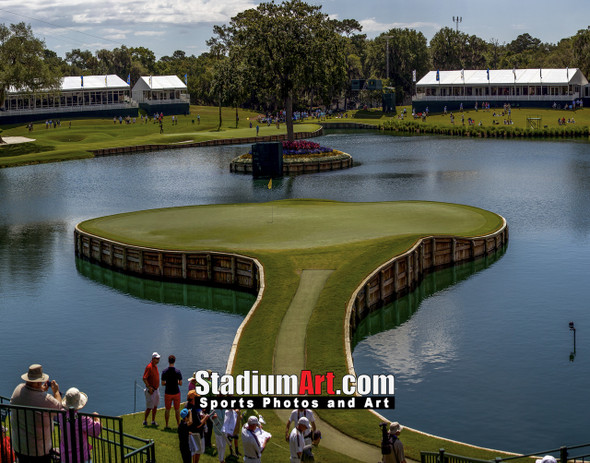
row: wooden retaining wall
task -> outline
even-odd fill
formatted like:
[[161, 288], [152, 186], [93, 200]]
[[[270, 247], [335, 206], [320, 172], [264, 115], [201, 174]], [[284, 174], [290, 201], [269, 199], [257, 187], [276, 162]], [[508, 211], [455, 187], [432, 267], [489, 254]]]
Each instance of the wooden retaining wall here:
[[363, 129], [378, 130], [380, 125], [375, 125], [363, 123], [349, 122], [329, 122], [331, 123], [325, 122], [327, 123], [321, 123], [321, 126], [325, 129]]
[[[280, 141], [288, 139], [286, 134], [277, 135], [226, 139], [217, 139], [200, 142], [194, 142], [167, 144], [162, 144], [142, 145], [121, 147], [100, 149], [92, 151], [93, 155], [97, 157], [162, 150], [215, 146], [245, 144], [252, 144], [262, 142]], [[315, 137], [323, 135], [323, 127], [314, 132], [295, 132], [295, 139], [302, 139]]]
[[87, 259], [108, 268], [143, 277], [181, 282], [197, 283], [212, 286], [226, 286], [257, 294], [259, 289], [259, 272], [257, 263], [254, 259], [236, 254], [205, 251], [193, 252], [171, 251], [129, 245], [120, 243], [81, 231], [77, 226], [74, 232], [76, 256]]
[[[347, 337], [347, 355], [351, 360], [350, 341], [360, 321], [378, 308], [411, 291], [420, 283], [424, 275], [437, 269], [473, 260], [493, 254], [508, 243], [508, 227], [504, 219], [503, 226], [495, 233], [481, 237], [471, 238], [446, 237], [442, 236], [423, 238], [405, 253], [392, 259], [376, 270], [356, 289], [349, 302], [345, 321]], [[349, 361], [349, 369], [353, 367]]]
[[[306, 161], [294, 162], [283, 162], [283, 175], [310, 173], [314, 173], [349, 168], [353, 166], [353, 161], [352, 156], [347, 155], [347, 157], [331, 160], [321, 160], [315, 161], [312, 159]], [[253, 169], [253, 163], [239, 162], [232, 161], [230, 164], [230, 172], [239, 173], [251, 174]]]

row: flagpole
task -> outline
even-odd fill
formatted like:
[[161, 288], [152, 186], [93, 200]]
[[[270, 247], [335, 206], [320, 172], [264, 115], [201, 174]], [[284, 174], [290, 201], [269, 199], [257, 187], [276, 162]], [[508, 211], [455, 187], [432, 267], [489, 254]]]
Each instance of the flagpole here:
[[[272, 201], [272, 197], [271, 199], [271, 223], [274, 223], [274, 204]], [[272, 176], [269, 180], [268, 185], [267, 184], [268, 189], [272, 191]]]

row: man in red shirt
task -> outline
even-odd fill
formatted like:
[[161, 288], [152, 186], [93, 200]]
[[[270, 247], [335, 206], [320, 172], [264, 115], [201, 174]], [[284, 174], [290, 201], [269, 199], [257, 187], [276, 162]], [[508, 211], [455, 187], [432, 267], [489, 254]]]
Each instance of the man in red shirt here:
[[144, 372], [143, 379], [145, 386], [146, 408], [144, 418], [143, 425], [147, 426], [147, 421], [150, 411], [152, 412], [152, 426], [157, 426], [155, 419], [158, 405], [160, 401], [159, 389], [159, 380], [160, 382], [159, 372], [157, 366], [161, 356], [155, 351], [152, 355], [152, 360], [146, 367]]

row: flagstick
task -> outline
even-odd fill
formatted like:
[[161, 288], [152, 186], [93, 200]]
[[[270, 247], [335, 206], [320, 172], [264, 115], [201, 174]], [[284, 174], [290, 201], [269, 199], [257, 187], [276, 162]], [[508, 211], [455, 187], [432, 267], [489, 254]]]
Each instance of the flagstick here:
[[[271, 223], [274, 223], [274, 202], [273, 204], [271, 200]], [[272, 176], [269, 180], [268, 186], [268, 189], [272, 191]]]

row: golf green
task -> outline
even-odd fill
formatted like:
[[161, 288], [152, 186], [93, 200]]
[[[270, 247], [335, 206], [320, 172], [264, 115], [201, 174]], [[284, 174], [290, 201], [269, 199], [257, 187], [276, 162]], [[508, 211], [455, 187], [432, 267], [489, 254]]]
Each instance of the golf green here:
[[477, 236], [493, 232], [501, 226], [502, 220], [497, 214], [469, 206], [443, 203], [410, 201], [371, 203], [351, 203], [321, 200], [283, 200], [265, 203], [193, 206], [148, 210], [121, 214], [84, 221], [79, 225], [80, 229], [102, 237], [129, 244], [163, 249], [186, 250], [224, 250], [239, 251], [305, 249], [318, 247], [337, 246], [388, 237], [413, 235], [417, 236], [440, 235]]

